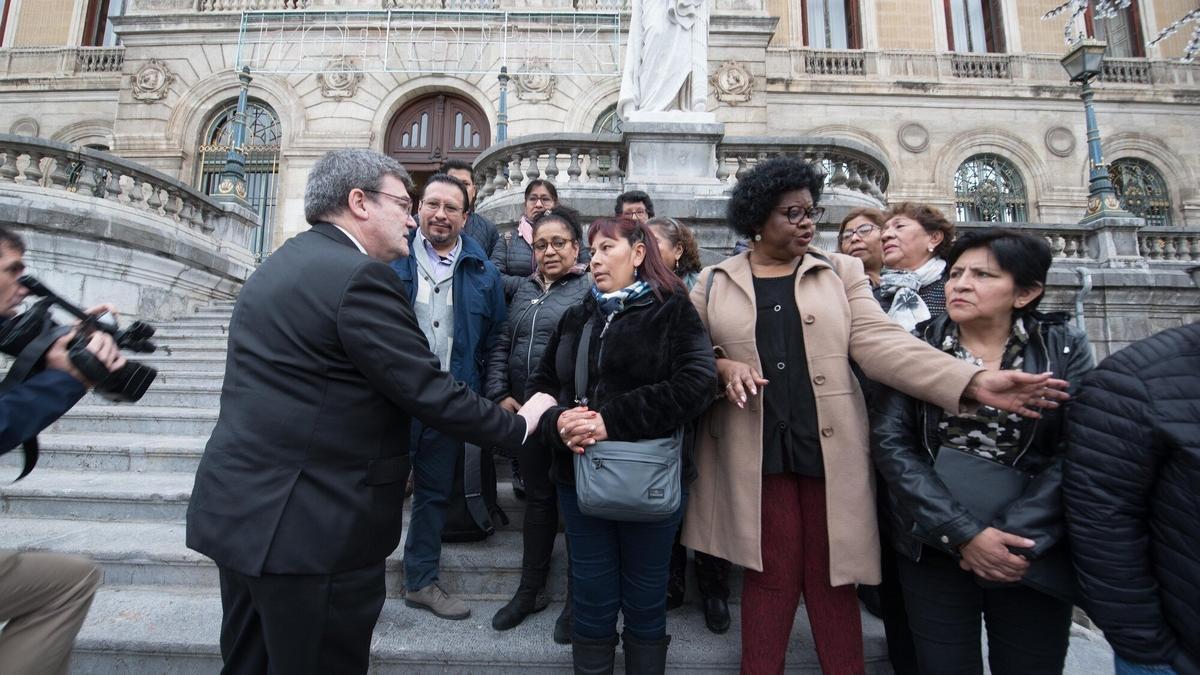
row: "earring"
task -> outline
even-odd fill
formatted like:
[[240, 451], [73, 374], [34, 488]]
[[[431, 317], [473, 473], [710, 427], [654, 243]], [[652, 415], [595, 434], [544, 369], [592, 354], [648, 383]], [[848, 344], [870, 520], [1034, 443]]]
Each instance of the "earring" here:
[[753, 240], [757, 242], [762, 240], [762, 238], [761, 234], [755, 234], [753, 238]]
[[931, 253], [934, 252], [935, 248], [936, 247], [931, 246], [927, 248], [927, 251]]

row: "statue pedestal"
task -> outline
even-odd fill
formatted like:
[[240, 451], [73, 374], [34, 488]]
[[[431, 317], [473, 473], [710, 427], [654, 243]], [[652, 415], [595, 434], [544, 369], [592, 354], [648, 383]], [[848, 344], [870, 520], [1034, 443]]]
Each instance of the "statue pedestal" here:
[[724, 135], [724, 125], [717, 122], [711, 113], [637, 113], [624, 123], [623, 133], [628, 152], [626, 184], [634, 183], [640, 187], [681, 185], [700, 186], [710, 184], [715, 187], [719, 185], [716, 176], [716, 147]]

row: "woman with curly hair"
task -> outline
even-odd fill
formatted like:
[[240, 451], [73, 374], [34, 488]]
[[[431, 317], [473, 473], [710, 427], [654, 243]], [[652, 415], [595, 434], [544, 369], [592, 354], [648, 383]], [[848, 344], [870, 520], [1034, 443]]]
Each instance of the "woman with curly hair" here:
[[849, 362], [852, 357], [870, 378], [950, 411], [979, 402], [1033, 417], [1035, 406], [1056, 406], [1067, 383], [1043, 374], [985, 370], [928, 346], [888, 319], [875, 299], [861, 265], [845, 255], [812, 248], [823, 178], [811, 165], [790, 157], [762, 161], [739, 181], [729, 199], [727, 218], [732, 229], [753, 242], [751, 249], [703, 271], [690, 297], [712, 339], [723, 396], [699, 424], [695, 453], [698, 477], [691, 485], [683, 537], [684, 545], [747, 567], [742, 596], [742, 673], [782, 673], [794, 616], [803, 594], [821, 667], [825, 673], [861, 673], [865, 671], [860, 614], [853, 584], [878, 584], [880, 555], [865, 402]]
[[902, 202], [889, 210], [881, 236], [884, 270], [880, 280], [879, 293], [884, 309], [892, 319], [911, 332], [922, 321], [939, 316], [945, 312], [945, 283], [942, 276], [946, 266], [944, 257], [953, 243], [956, 228], [939, 209], [925, 204]]

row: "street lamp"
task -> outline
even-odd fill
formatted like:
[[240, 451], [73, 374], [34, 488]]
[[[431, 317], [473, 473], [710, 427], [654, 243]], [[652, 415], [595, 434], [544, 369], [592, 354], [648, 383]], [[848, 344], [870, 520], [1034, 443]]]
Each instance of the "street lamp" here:
[[249, 67], [243, 67], [238, 74], [239, 86], [239, 94], [237, 106], [231, 125], [231, 140], [226, 155], [226, 162], [218, 180], [217, 188], [214, 195], [215, 199], [236, 203], [243, 206], [248, 206], [247, 197], [245, 142], [247, 128], [247, 98], [251, 77]]
[[498, 78], [500, 90], [499, 93], [499, 109], [497, 123], [497, 130], [496, 139], [498, 143], [507, 140], [508, 122], [507, 95], [507, 88], [510, 78], [508, 71], [507, 66], [501, 66]]
[[1081, 39], [1060, 61], [1070, 77], [1070, 82], [1081, 84], [1081, 97], [1084, 103], [1086, 118], [1088, 148], [1090, 163], [1089, 194], [1087, 213], [1082, 222], [1088, 222], [1097, 218], [1109, 216], [1132, 217], [1121, 209], [1114, 187], [1109, 177], [1108, 167], [1103, 160], [1099, 131], [1093, 106], [1094, 93], [1090, 82], [1101, 74], [1104, 55], [1107, 45], [1103, 40]]

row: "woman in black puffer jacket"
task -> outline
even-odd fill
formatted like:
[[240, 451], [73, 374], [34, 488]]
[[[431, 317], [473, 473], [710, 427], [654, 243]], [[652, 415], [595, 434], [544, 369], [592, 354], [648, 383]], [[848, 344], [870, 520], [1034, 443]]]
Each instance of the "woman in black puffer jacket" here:
[[[1040, 419], [1023, 419], [985, 406], [970, 413], [951, 414], [891, 390], [882, 390], [874, 402], [872, 454], [887, 487], [893, 544], [899, 553], [899, 575], [916, 648], [919, 671], [928, 674], [983, 673], [980, 651], [980, 613], [988, 625], [990, 670], [997, 675], [1061, 672], [1066, 654], [1075, 588], [1067, 553], [1061, 487], [1066, 440], [1064, 410], [1044, 410]], [[947, 256], [947, 313], [917, 328], [928, 343], [957, 357], [991, 369], [1020, 369], [1034, 374], [1049, 371], [1075, 388], [1093, 363], [1087, 336], [1068, 324], [1065, 315], [1040, 315], [1033, 311], [1042, 295], [1052, 253], [1042, 239], [1007, 230], [993, 229], [961, 236]], [[987, 505], [980, 495], [1007, 495]], [[995, 486], [1010, 481], [1007, 491]]]
[[[531, 394], [526, 387], [527, 381], [536, 370], [549, 340], [564, 313], [571, 307], [580, 304], [590, 291], [592, 281], [586, 267], [578, 263], [582, 234], [574, 211], [563, 206], [539, 214], [531, 224], [532, 249], [536, 264], [536, 272], [522, 280], [509, 304], [507, 318], [500, 328], [496, 343], [489, 357], [485, 387], [486, 395], [510, 411], [515, 411]], [[514, 466], [514, 484], [523, 482], [526, 505], [523, 533], [523, 552], [521, 581], [514, 597], [494, 615], [493, 626], [496, 630], [508, 630], [518, 625], [530, 614], [544, 609], [549, 604], [544, 592], [558, 529], [557, 494], [549, 476], [550, 453], [543, 445], [531, 441], [523, 447]], [[569, 642], [570, 600], [555, 625], [555, 640], [561, 643]]]

